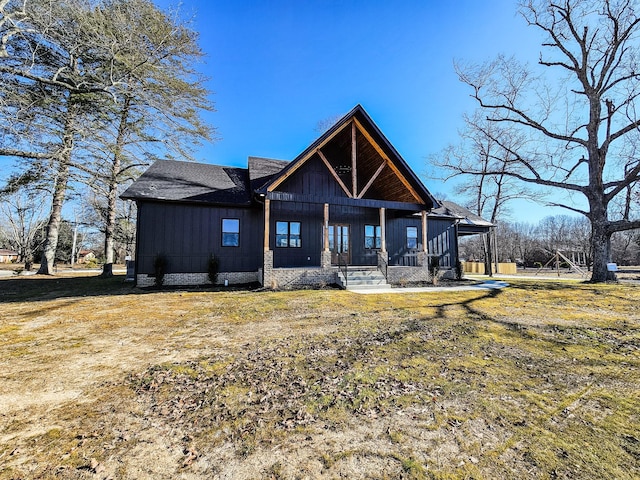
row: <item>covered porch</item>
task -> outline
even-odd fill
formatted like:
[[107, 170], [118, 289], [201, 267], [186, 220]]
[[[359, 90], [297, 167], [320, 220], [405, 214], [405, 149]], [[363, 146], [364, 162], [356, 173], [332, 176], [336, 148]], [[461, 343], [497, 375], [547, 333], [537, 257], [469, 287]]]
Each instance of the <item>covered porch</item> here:
[[264, 285], [271, 287], [325, 283], [329, 284], [340, 283], [340, 277], [346, 277], [348, 272], [360, 272], [377, 271], [383, 275], [385, 282], [398, 283], [401, 279], [412, 282], [428, 281], [428, 224], [427, 213], [423, 205], [375, 200], [335, 198], [332, 203], [311, 202], [306, 198], [293, 194], [282, 195], [276, 192], [266, 198], [264, 204], [264, 263], [262, 275]]

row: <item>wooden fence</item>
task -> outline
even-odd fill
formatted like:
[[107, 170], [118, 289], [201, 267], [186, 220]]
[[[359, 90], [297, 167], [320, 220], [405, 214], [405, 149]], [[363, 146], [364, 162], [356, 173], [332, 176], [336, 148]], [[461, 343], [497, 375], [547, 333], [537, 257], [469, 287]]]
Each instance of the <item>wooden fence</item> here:
[[[480, 274], [485, 274], [485, 267], [484, 263], [478, 262], [463, 262], [463, 269], [465, 273]], [[517, 268], [515, 263], [498, 263], [498, 271], [493, 273], [508, 274], [517, 274]], [[495, 269], [495, 265], [491, 266]]]

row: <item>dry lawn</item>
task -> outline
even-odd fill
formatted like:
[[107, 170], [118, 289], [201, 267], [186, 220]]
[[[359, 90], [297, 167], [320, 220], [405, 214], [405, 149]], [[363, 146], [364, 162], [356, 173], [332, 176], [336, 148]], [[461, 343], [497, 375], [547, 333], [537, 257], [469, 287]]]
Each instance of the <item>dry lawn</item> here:
[[640, 479], [640, 287], [631, 285], [589, 285], [576, 282], [515, 281], [505, 291], [431, 292], [417, 294], [361, 295], [335, 290], [277, 292], [139, 291], [115, 279], [26, 277], [0, 280], [0, 479], [64, 478], [271, 479], [291, 478], [591, 478]]

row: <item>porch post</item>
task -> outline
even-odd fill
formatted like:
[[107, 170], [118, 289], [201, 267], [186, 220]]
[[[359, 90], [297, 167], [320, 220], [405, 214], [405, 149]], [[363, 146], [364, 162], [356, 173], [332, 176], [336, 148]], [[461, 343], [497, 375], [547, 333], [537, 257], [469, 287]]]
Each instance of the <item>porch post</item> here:
[[417, 266], [421, 267], [425, 267], [429, 265], [428, 250], [427, 224], [427, 212], [423, 210], [421, 213], [422, 247], [420, 252], [418, 252], [417, 257]]
[[386, 245], [386, 211], [384, 207], [381, 207], [379, 210], [380, 219], [381, 233], [381, 252], [385, 252], [385, 254], [387, 250]]
[[269, 250], [270, 242], [269, 243], [270, 237], [269, 239], [270, 231], [270, 200], [265, 198], [264, 205], [264, 250], [267, 251]]
[[273, 252], [270, 248], [270, 200], [265, 198], [264, 205], [264, 252], [263, 256], [262, 281], [262, 285], [273, 289], [277, 288], [277, 282], [273, 270]]
[[422, 239], [423, 241], [422, 250], [424, 253], [428, 253], [428, 246], [427, 225], [427, 212], [423, 210], [421, 213], [422, 217]]
[[324, 252], [329, 251], [329, 232], [328, 228], [329, 224], [329, 204], [325, 202], [324, 207], [324, 233], [323, 231], [324, 237]]
[[331, 269], [331, 261], [332, 255], [329, 246], [329, 204], [325, 202], [324, 207], [323, 234], [323, 248], [321, 254], [321, 267], [324, 269]]
[[492, 229], [493, 237], [494, 259], [495, 268], [495, 272], [496, 274], [500, 273], [499, 270], [499, 260], [498, 253], [497, 236], [496, 229], [494, 226]]

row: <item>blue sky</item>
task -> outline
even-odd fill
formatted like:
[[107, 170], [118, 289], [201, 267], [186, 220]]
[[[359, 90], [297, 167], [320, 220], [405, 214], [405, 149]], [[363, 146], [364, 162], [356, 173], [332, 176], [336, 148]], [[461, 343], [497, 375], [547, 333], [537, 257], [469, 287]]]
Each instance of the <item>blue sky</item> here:
[[[524, 34], [527, 28], [515, 14], [515, 1], [407, 1], [403, 2], [373, 1], [219, 1], [183, 0], [181, 8], [184, 15], [194, 15], [194, 28], [200, 32], [202, 48], [208, 56], [201, 70], [211, 78], [210, 85], [217, 111], [208, 118], [218, 129], [221, 139], [202, 150], [200, 158], [207, 162], [245, 165], [247, 155], [292, 159], [318, 136], [317, 122], [346, 113], [358, 103], [362, 104], [394, 145], [417, 172], [421, 173], [427, 155], [441, 150], [448, 142], [455, 141], [463, 112], [474, 107], [468, 91], [457, 79], [453, 67], [454, 59], [483, 61], [507, 50], [531, 49]], [[163, 0], [158, 2], [162, 7], [171, 3]]]

